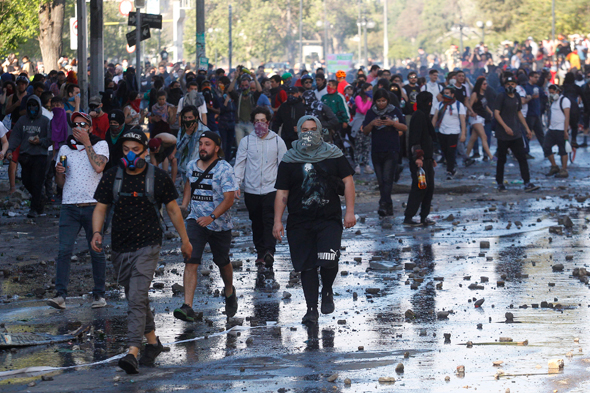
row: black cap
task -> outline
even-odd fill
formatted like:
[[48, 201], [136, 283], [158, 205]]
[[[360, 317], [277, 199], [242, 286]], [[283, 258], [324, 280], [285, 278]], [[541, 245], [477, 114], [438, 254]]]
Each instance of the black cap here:
[[109, 114], [109, 121], [115, 121], [121, 125], [125, 123], [125, 117], [124, 112], [118, 109], [113, 109]]
[[508, 76], [508, 78], [507, 76], [504, 82], [504, 86], [505, 85], [509, 82], [512, 82], [517, 83], [516, 79], [512, 76]]
[[144, 132], [140, 129], [135, 127], [123, 134], [121, 138], [120, 137], [121, 141], [129, 140], [130, 141], [134, 141], [140, 143], [147, 149], [148, 145], [148, 139]]
[[299, 89], [296, 87], [293, 86], [289, 87], [285, 89], [287, 94], [295, 94], [299, 92]]
[[218, 154], [219, 157], [223, 157], [224, 154], [222, 149], [221, 148], [221, 137], [216, 133], [212, 131], [204, 131], [199, 137], [199, 139], [206, 138], [211, 139], [216, 145], [220, 147]]

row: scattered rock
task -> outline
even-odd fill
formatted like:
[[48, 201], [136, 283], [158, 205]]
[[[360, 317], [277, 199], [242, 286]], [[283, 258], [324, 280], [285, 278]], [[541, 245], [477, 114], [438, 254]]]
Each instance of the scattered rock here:
[[344, 325], [346, 324], [346, 320], [338, 320], [337, 323], [339, 325]]
[[379, 293], [380, 292], [380, 288], [366, 288], [366, 293], [374, 295]]
[[241, 268], [243, 265], [243, 261], [239, 260], [234, 260], [236, 261], [231, 261], [232, 267], [235, 269]]
[[481, 298], [483, 299], [480, 299], [476, 301], [475, 301], [474, 305], [476, 308], [481, 307], [484, 302], [485, 302], [485, 298]]
[[514, 320], [514, 315], [512, 313], [508, 312], [505, 313], [506, 322], [513, 322]]
[[159, 282], [155, 282], [154, 284], [153, 282], [153, 288], [156, 289], [163, 289], [164, 287], [164, 283]]
[[563, 226], [568, 229], [573, 228], [573, 223], [570, 217], [569, 216], [565, 216], [563, 220]]
[[364, 346], [358, 346], [358, 351], [364, 351]]
[[447, 319], [449, 314], [449, 311], [440, 311], [438, 312], [437, 313], [437, 318], [440, 319]]
[[202, 268], [201, 271], [201, 275], [204, 276], [209, 276], [211, 274], [211, 270], [210, 270], [206, 268]]
[[399, 373], [404, 373], [404, 365], [402, 363], [398, 363], [395, 369], [396, 372]]
[[499, 342], [513, 342], [513, 339], [508, 337], [500, 337], [499, 340]]
[[349, 378], [345, 378], [344, 380], [344, 384], [347, 385], [351, 385], [351, 380]]
[[457, 366], [456, 370], [458, 374], [464, 374], [465, 372], [465, 366], [461, 365], [459, 366]]
[[335, 382], [338, 378], [339, 375], [336, 373], [333, 374], [329, 377], [328, 377], [327, 381], [330, 382]]
[[380, 377], [378, 380], [378, 382], [383, 383], [393, 383], [397, 380], [393, 377]]
[[448, 382], [450, 381], [450, 376], [445, 376], [445, 381]]
[[449, 216], [445, 218], [445, 221], [451, 222], [455, 220], [455, 216], [452, 214], [449, 215]]
[[483, 290], [484, 288], [484, 286], [473, 283], [469, 285], [468, 288], [472, 290]]
[[549, 233], [552, 233], [558, 235], [563, 235], [563, 227], [559, 226], [553, 226], [549, 227]]
[[36, 382], [32, 381], [34, 382], [30, 382], [28, 385], [28, 387], [34, 387], [36, 386]]
[[553, 359], [548, 362], [548, 368], [551, 369], [555, 369], [559, 370], [564, 368], [564, 360], [562, 359]]
[[181, 285], [177, 283], [176, 283], [172, 285], [172, 290], [173, 294], [179, 294], [184, 293], [184, 287]]
[[485, 230], [487, 231], [491, 231], [493, 228], [493, 226], [491, 225], [487, 225], [486, 227], [485, 225]]
[[574, 257], [573, 255], [566, 255], [565, 259], [567, 260], [565, 261], [572, 261]]
[[552, 266], [552, 270], [555, 272], [560, 272], [564, 270], [564, 265], [562, 264], [556, 264]]
[[497, 367], [502, 365], [503, 363], [503, 361], [493, 361], [493, 366], [496, 366]]
[[51, 376], [44, 376], [46, 375], [42, 376], [42, 381], [52, 381], [55, 379]]
[[384, 261], [370, 261], [369, 263], [369, 267], [374, 270], [376, 270], [391, 271], [395, 269], [395, 267], [392, 262]]
[[283, 296], [282, 298], [286, 300], [286, 299], [290, 299], [292, 295], [290, 295], [292, 294], [286, 291], [283, 292]]
[[415, 319], [416, 317], [415, 313], [412, 310], [408, 309], [405, 313], [405, 318], [408, 319]]

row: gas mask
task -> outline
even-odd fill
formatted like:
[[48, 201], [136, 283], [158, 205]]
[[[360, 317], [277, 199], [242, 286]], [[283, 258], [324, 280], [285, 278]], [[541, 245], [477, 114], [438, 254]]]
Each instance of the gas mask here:
[[515, 92], [515, 87], [511, 86], [509, 86], [505, 88], [507, 94], [514, 94]]
[[145, 167], [146, 163], [145, 159], [140, 156], [142, 155], [145, 150], [143, 152], [138, 155], [136, 155], [133, 151], [129, 151], [122, 159], [121, 157], [121, 165], [123, 168], [136, 169], [141, 169]]

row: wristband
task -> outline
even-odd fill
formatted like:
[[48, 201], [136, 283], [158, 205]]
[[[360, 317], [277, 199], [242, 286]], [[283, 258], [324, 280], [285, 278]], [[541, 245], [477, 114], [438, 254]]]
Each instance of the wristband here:
[[101, 235], [102, 238], [103, 236], [103, 235], [101, 231], [95, 231], [94, 233], [93, 231], [93, 236], [97, 233]]

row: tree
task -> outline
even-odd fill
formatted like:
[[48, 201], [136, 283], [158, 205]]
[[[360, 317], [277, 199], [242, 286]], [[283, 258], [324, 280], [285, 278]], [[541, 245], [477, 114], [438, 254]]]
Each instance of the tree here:
[[58, 63], [63, 45], [62, 41], [65, 7], [65, 0], [53, 0], [43, 1], [39, 4], [38, 13], [38, 19], [40, 32], [39, 37], [39, 44], [41, 51], [45, 70], [49, 71], [58, 67]]

